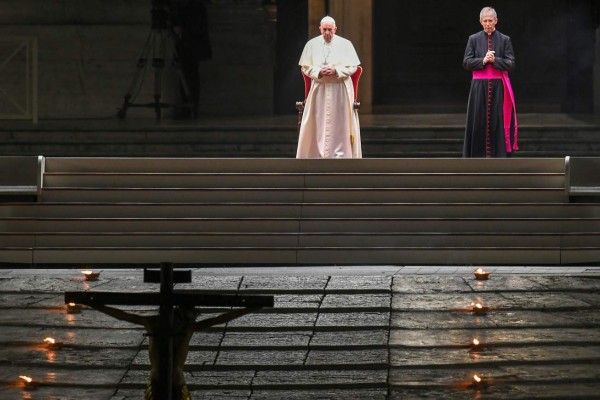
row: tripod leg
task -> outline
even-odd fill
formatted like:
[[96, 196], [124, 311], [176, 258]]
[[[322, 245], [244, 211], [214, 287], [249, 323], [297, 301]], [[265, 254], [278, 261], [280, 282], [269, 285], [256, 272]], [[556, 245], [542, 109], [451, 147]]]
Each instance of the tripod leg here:
[[131, 100], [134, 95], [139, 89], [141, 81], [145, 73], [147, 66], [147, 61], [151, 45], [154, 41], [154, 32], [151, 30], [147, 38], [136, 66], [136, 70], [134, 74], [127, 93], [124, 97], [123, 105], [118, 112], [118, 118], [123, 119], [126, 117], [127, 110], [132, 104]]
[[176, 52], [172, 63], [177, 72], [178, 82], [178, 88], [180, 92], [180, 97], [183, 103], [178, 106], [184, 110], [188, 111], [193, 120], [196, 118], [198, 95], [198, 67], [197, 62], [193, 62], [189, 57], [186, 58], [178, 52]]
[[161, 108], [163, 105], [161, 104], [162, 88], [162, 81], [165, 64], [166, 40], [166, 36], [169, 33], [165, 30], [160, 30], [159, 32], [158, 49], [155, 43], [155, 51], [153, 61], [153, 65], [155, 69], [154, 78], [154, 106], [156, 118], [161, 120]]

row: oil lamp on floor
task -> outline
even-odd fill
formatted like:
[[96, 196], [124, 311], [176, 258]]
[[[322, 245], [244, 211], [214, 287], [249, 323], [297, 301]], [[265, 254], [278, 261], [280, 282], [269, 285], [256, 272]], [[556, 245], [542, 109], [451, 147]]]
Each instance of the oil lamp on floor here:
[[72, 314], [80, 313], [82, 308], [81, 305], [74, 303], [68, 303], [67, 306], [67, 313]]
[[481, 280], [479, 281], [488, 280], [489, 278], [489, 276], [491, 272], [485, 271], [481, 268], [478, 268], [474, 273], [476, 281], [477, 280]]
[[24, 387], [31, 387], [35, 386], [35, 382], [32, 380], [34, 379], [29, 376], [23, 375], [20, 375], [19, 378], [21, 379], [21, 383], [23, 386]]
[[483, 315], [487, 313], [488, 309], [489, 308], [484, 306], [480, 303], [472, 303], [472, 310], [474, 314], [479, 315]]
[[63, 343], [61, 342], [57, 342], [54, 338], [50, 337], [48, 337], [44, 339], [44, 343], [45, 343], [48, 349], [52, 349], [53, 350], [61, 348], [63, 345]]
[[90, 270], [84, 270], [80, 272], [84, 275], [86, 281], [96, 281], [99, 279], [100, 273], [101, 272], [94, 272]]
[[471, 387], [473, 387], [477, 389], [481, 389], [484, 388], [489, 385], [489, 382], [480, 375], [478, 374], [473, 374], [471, 382]]

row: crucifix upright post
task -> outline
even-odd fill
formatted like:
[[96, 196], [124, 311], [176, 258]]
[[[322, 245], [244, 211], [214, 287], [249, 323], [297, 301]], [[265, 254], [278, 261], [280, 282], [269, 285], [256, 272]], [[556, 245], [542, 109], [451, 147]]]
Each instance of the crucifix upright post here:
[[158, 333], [158, 335], [164, 335], [163, 340], [159, 340], [160, 347], [159, 354], [159, 376], [165, 376], [170, 378], [161, 381], [159, 397], [161, 399], [172, 400], [173, 384], [173, 348], [174, 316], [173, 293], [174, 280], [173, 277], [173, 265], [170, 263], [161, 263], [160, 276], [160, 293], [163, 301], [159, 308], [159, 317], [161, 320], [161, 325], [165, 327], [164, 331]]

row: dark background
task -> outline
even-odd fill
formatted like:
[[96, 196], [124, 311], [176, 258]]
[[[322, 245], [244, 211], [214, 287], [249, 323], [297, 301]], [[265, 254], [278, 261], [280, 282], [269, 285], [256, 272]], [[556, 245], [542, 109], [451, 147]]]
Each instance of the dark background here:
[[[375, 0], [373, 4], [373, 113], [402, 112], [426, 113], [433, 112], [465, 112], [471, 74], [462, 68], [462, 60], [468, 36], [481, 30], [479, 15], [480, 9], [491, 4], [478, 0]], [[511, 37], [516, 55], [516, 69], [511, 75], [519, 112], [538, 112], [593, 113], [593, 71], [595, 47], [595, 34], [599, 21], [600, 0], [505, 0], [492, 5], [498, 13], [498, 30]], [[307, 1], [278, 0], [278, 23], [275, 74], [275, 112], [287, 111], [294, 100], [289, 93], [302, 93], [300, 76], [292, 83], [286, 73], [297, 66], [297, 61], [307, 38], [306, 17]]]

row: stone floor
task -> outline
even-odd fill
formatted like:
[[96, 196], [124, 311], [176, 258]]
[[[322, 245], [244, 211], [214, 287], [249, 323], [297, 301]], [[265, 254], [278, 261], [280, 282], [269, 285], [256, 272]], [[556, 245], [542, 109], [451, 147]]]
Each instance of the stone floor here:
[[[493, 267], [488, 281], [474, 280], [471, 267], [342, 267], [330, 266], [295, 268], [192, 268], [193, 283], [177, 285], [176, 289], [195, 289], [210, 293], [274, 295], [276, 306], [197, 333], [193, 336], [185, 374], [193, 399], [493, 399], [600, 399], [600, 267]], [[124, 269], [102, 270], [99, 281], [86, 282], [78, 270], [0, 269], [0, 399], [15, 399], [142, 399], [149, 372], [147, 339], [141, 327], [114, 319], [86, 306], [76, 314], [66, 313], [63, 292], [88, 290], [133, 292], [158, 291], [158, 285], [142, 283], [142, 270]], [[224, 309], [203, 307], [200, 319], [216, 315]], [[42, 343], [45, 337], [53, 337], [62, 344], [53, 350]], [[155, 313], [152, 307], [122, 307], [140, 314]], [[472, 304], [480, 301], [488, 309], [486, 314], [474, 314]], [[18, 375], [31, 375], [34, 384], [26, 386]], [[482, 342], [476, 349], [471, 343], [474, 337]], [[474, 384], [474, 373], [483, 380]]]

